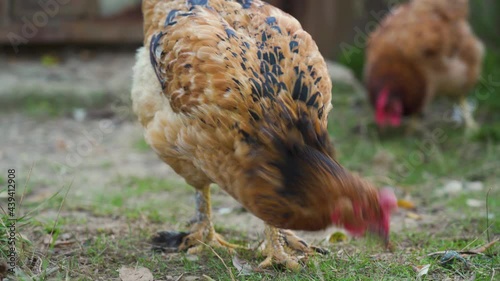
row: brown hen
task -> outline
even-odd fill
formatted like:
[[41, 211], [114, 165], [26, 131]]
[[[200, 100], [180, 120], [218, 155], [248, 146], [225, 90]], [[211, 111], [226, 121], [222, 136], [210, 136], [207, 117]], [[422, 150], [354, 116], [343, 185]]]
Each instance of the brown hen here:
[[484, 51], [483, 45], [473, 33], [467, 20], [468, 16], [468, 0], [413, 0], [398, 7], [387, 16], [370, 36], [366, 51], [367, 57], [365, 72], [365, 82], [367, 86], [371, 102], [375, 110], [375, 119], [380, 128], [388, 125], [399, 126], [403, 116], [416, 116], [422, 113], [427, 104], [438, 95], [445, 95], [458, 100], [461, 106], [466, 127], [469, 131], [477, 127], [472, 115], [471, 109], [466, 100], [466, 96], [473, 88], [479, 78]]
[[196, 189], [197, 214], [190, 232], [180, 240], [179, 249], [195, 252], [205, 243], [217, 246], [234, 247], [216, 233], [211, 221], [210, 184], [215, 183], [266, 223], [266, 259], [260, 266], [270, 266], [274, 261], [295, 269], [299, 266], [295, 252], [312, 253], [313, 249], [289, 230], [321, 230], [335, 223], [358, 235], [368, 230], [387, 238], [389, 231], [389, 214], [395, 203], [394, 193], [386, 191], [378, 192], [373, 186], [347, 171], [334, 160], [334, 152], [327, 130], [327, 117], [331, 107], [331, 83], [324, 60], [314, 42], [293, 17], [261, 1], [237, 0], [144, 0], [143, 7], [145, 22], [145, 46], [138, 51], [132, 91], [133, 108], [145, 130], [145, 138], [160, 158]]

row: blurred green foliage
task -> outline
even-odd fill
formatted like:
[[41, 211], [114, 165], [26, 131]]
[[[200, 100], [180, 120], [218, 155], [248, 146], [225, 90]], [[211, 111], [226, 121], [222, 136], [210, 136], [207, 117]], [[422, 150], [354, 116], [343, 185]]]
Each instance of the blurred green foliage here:
[[500, 13], [500, 1], [496, 0], [470, 0], [470, 6], [471, 12], [470, 19], [471, 23], [476, 34], [484, 40], [488, 44], [490, 48], [495, 48], [497, 51], [500, 47], [500, 19], [498, 16]]

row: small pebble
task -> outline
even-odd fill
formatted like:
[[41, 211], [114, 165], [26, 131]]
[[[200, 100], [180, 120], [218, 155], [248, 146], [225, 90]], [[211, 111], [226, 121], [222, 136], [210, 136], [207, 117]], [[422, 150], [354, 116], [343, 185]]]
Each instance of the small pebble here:
[[452, 195], [457, 194], [463, 191], [463, 186], [462, 182], [456, 180], [452, 180], [445, 184], [445, 186], [440, 190], [438, 192], [439, 195]]
[[484, 205], [484, 201], [475, 199], [467, 199], [466, 202], [467, 206], [472, 207], [477, 207], [475, 208], [483, 207]]
[[482, 182], [478, 181], [474, 182], [470, 182], [466, 183], [465, 189], [468, 191], [477, 192], [482, 191], [484, 188], [484, 184]]

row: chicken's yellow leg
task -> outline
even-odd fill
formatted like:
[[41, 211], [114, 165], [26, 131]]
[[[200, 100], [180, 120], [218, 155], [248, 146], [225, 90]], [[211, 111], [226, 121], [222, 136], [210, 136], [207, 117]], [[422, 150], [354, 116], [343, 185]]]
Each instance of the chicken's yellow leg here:
[[199, 252], [205, 244], [210, 246], [227, 248], [230, 250], [243, 247], [226, 242], [220, 235], [215, 232], [211, 217], [211, 209], [210, 186], [206, 185], [200, 190], [196, 190], [196, 215], [195, 220], [192, 225], [190, 233], [185, 237], [184, 237], [180, 246], [179, 245], [179, 250], [188, 250], [188, 253], [193, 254]]
[[418, 116], [414, 115], [410, 117], [409, 123], [406, 129], [405, 134], [406, 136], [410, 136], [414, 134], [418, 131], [423, 129], [422, 120], [420, 116]]
[[466, 130], [467, 133], [471, 133], [475, 132], [478, 128], [478, 126], [473, 117], [472, 110], [471, 106], [470, 105], [467, 101], [465, 97], [460, 97], [459, 103], [461, 108], [463, 117], [464, 119]]

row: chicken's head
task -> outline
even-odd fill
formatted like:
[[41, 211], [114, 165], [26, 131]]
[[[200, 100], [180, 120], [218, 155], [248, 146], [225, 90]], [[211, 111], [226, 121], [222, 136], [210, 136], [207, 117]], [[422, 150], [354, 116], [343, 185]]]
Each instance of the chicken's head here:
[[375, 116], [376, 122], [379, 127], [384, 127], [388, 125], [395, 127], [397, 127], [401, 124], [401, 120], [403, 115], [403, 104], [401, 100], [398, 96], [392, 95], [390, 89], [384, 88], [379, 94], [376, 101], [375, 108]]
[[332, 222], [336, 225], [343, 226], [352, 236], [363, 236], [367, 231], [380, 237], [387, 244], [389, 240], [390, 220], [391, 212], [397, 209], [397, 200], [393, 190], [385, 188], [378, 191], [378, 196], [375, 196], [367, 201], [354, 201], [345, 197], [338, 201], [331, 216]]

